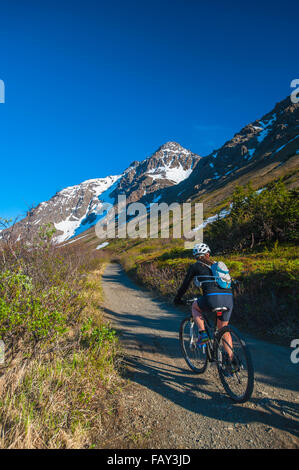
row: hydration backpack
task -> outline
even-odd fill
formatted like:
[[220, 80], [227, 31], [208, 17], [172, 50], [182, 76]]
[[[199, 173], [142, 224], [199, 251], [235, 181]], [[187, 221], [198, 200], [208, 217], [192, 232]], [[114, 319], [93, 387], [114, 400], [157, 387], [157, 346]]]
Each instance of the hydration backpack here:
[[227, 289], [231, 288], [232, 281], [227, 267], [224, 262], [219, 261], [221, 262], [214, 262], [210, 267], [213, 275], [215, 279], [216, 284], [221, 288]]

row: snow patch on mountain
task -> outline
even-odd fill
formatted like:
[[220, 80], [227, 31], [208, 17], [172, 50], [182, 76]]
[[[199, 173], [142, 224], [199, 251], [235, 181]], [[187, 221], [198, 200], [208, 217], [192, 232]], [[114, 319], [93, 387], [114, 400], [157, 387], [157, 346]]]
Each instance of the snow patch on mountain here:
[[83, 218], [77, 226], [72, 236], [76, 236], [97, 224], [96, 223], [104, 217], [114, 204], [116, 199], [111, 195], [113, 191], [117, 188], [119, 180], [122, 175], [114, 178], [116, 178], [113, 184], [107, 189], [101, 193], [97, 196], [97, 200], [94, 206], [88, 210]]
[[77, 220], [71, 220], [69, 219], [73, 216], [71, 214], [67, 219], [62, 221], [58, 223], [54, 223], [54, 228], [58, 231], [64, 232], [60, 235], [55, 237], [55, 242], [57, 243], [61, 243], [67, 240], [73, 236], [74, 236], [76, 230], [80, 225], [82, 222], [86, 217], [86, 215], [84, 215], [81, 219]]
[[[193, 229], [194, 232], [206, 227], [207, 225], [225, 217], [230, 214], [230, 209], [223, 209], [223, 210], [219, 212], [219, 213], [209, 217], [201, 224]], [[231, 205], [230, 206], [231, 208]]]
[[77, 205], [65, 219], [59, 222], [54, 223], [54, 226], [57, 231], [63, 232], [54, 238], [55, 243], [62, 243], [86, 230], [90, 226], [95, 224], [96, 219], [101, 217], [96, 215], [99, 210], [103, 205], [104, 202], [114, 203], [114, 200], [109, 196], [114, 187], [122, 175], [115, 175], [102, 178], [88, 180], [78, 185], [66, 188], [58, 193], [57, 194], [58, 201], [53, 205], [58, 203], [61, 204], [61, 197], [70, 201], [81, 193], [83, 194], [87, 189], [91, 190], [93, 195], [83, 216], [79, 218], [75, 216], [75, 212], [83, 202], [83, 197], [78, 201]]
[[272, 153], [275, 154], [282, 150], [284, 148], [290, 143], [299, 138], [299, 136], [294, 137], [293, 139], [291, 139], [285, 144], [281, 146]]
[[244, 159], [248, 160], [249, 162], [252, 159], [256, 150], [255, 148], [251, 149], [248, 149], [248, 153], [244, 155]]
[[109, 245], [109, 242], [104, 242], [102, 243], [96, 247], [96, 251], [97, 250], [101, 249]]
[[[197, 231], [201, 229], [202, 228], [204, 228], [211, 223], [215, 222], [217, 220], [224, 218], [230, 214], [232, 206], [232, 204], [231, 202], [228, 209], [223, 209], [218, 213], [214, 215], [209, 217], [203, 221], [203, 223], [193, 229], [193, 231]], [[268, 188], [264, 187], [257, 190], [254, 192], [259, 195], [262, 192]]]
[[184, 169], [181, 164], [177, 167], [171, 167], [170, 165], [166, 165], [163, 167], [159, 167], [156, 169], [152, 169], [147, 172], [154, 180], [159, 179], [167, 179], [177, 184], [189, 177], [192, 171], [192, 168], [188, 169]]
[[268, 122], [259, 121], [262, 127], [262, 130], [257, 137], [258, 142], [261, 143], [265, 138], [267, 136], [271, 129], [271, 127], [275, 121], [276, 121], [277, 117], [276, 113], [273, 113], [272, 118], [267, 121]]

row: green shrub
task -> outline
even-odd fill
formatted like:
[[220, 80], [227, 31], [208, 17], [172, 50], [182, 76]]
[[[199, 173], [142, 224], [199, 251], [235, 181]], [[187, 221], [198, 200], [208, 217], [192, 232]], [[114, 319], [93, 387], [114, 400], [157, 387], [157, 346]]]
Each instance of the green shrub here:
[[8, 335], [16, 340], [21, 338], [34, 341], [35, 342], [43, 338], [49, 338], [54, 341], [58, 335], [63, 334], [66, 330], [68, 321], [70, 321], [74, 310], [72, 304], [72, 299], [74, 292], [65, 286], [50, 286], [41, 290], [34, 285], [32, 278], [19, 271], [16, 272], [9, 270], [0, 273], [0, 335], [3, 340]]
[[297, 190], [288, 190], [280, 180], [279, 182], [269, 184], [267, 188], [259, 193], [253, 190], [250, 184], [245, 188], [241, 187], [237, 187], [233, 194], [230, 214], [223, 219], [217, 220], [207, 226], [205, 235], [206, 241], [212, 245], [214, 249], [220, 250], [234, 248], [238, 249], [252, 247], [267, 242], [293, 242], [298, 241], [299, 235], [299, 199]]
[[81, 337], [83, 344], [89, 347], [94, 347], [98, 348], [102, 346], [106, 343], [113, 345], [117, 342], [116, 331], [110, 328], [108, 325], [102, 324], [100, 326], [96, 326], [94, 322], [91, 318], [88, 318], [83, 324], [81, 328]]

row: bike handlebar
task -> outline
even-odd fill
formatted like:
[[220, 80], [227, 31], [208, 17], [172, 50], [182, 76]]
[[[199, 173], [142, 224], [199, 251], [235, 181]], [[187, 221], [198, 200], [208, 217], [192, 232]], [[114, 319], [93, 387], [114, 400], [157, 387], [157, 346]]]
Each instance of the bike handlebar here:
[[187, 306], [188, 305], [192, 305], [194, 301], [197, 301], [197, 298], [192, 298], [194, 299], [186, 299], [184, 300], [180, 299], [179, 301], [175, 301], [173, 302], [177, 305], [183, 305]]
[[197, 298], [192, 298], [194, 299], [187, 299], [183, 302], [187, 305], [189, 305], [193, 304], [193, 302], [197, 301]]

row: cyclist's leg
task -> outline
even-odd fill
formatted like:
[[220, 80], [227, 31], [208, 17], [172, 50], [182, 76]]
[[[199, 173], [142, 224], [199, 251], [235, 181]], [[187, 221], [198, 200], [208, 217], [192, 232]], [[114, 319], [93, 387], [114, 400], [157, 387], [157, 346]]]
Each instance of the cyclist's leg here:
[[198, 304], [196, 300], [192, 305], [192, 315], [196, 324], [197, 324], [199, 331], [201, 331], [205, 330], [205, 326], [203, 318], [200, 307], [199, 308]]
[[[217, 329], [219, 330], [229, 324], [229, 322], [233, 307], [233, 298], [226, 297], [222, 296], [222, 303], [220, 300], [220, 303], [224, 304], [221, 306], [226, 306], [227, 310], [223, 312], [221, 316], [217, 318]], [[222, 336], [223, 342], [223, 344], [224, 348], [228, 355], [230, 360], [234, 359], [233, 358], [233, 347], [231, 335], [228, 331]]]
[[[232, 360], [233, 356], [233, 347], [231, 335], [229, 332], [226, 332], [223, 336], [223, 344], [224, 348], [228, 355], [230, 360]], [[229, 321], [223, 321], [219, 319], [217, 319], [217, 329], [219, 330], [229, 324]]]

